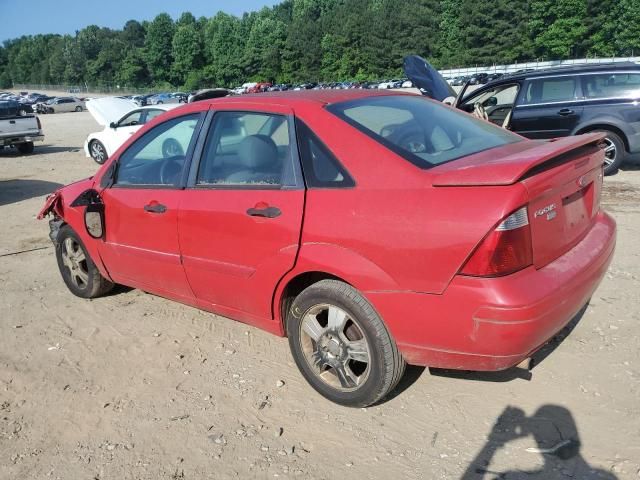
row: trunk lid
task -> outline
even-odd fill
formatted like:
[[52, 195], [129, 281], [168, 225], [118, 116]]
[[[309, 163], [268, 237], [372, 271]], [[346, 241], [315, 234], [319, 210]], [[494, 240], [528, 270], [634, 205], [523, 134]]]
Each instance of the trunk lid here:
[[105, 98], [92, 99], [86, 102], [86, 107], [98, 124], [105, 126], [109, 126], [111, 122], [115, 122], [121, 119], [127, 113], [139, 107], [132, 100], [113, 97], [103, 97]]
[[589, 231], [599, 210], [603, 175], [604, 152], [599, 145], [605, 135], [596, 133], [543, 142], [522, 142], [491, 150], [488, 156], [486, 152], [444, 165], [442, 171], [436, 173], [432, 184], [439, 186], [473, 186], [521, 184], [527, 191], [529, 200], [528, 207], [529, 224], [531, 229], [534, 267], [541, 268], [573, 248]]

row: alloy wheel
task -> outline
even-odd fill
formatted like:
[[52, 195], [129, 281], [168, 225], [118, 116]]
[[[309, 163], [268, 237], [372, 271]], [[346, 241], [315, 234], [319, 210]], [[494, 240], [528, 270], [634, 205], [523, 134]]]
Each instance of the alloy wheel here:
[[605, 153], [605, 157], [604, 162], [605, 166], [609, 166], [615, 162], [617, 155], [617, 148], [615, 144], [609, 137], [604, 137], [603, 141], [605, 145], [604, 151]]
[[69, 270], [69, 277], [74, 285], [80, 289], [83, 289], [87, 287], [89, 278], [87, 260], [84, 250], [78, 242], [71, 237], [67, 237], [62, 244], [62, 259], [63, 265]]
[[91, 145], [91, 155], [94, 160], [99, 163], [103, 163], [105, 160], [106, 153], [103, 146], [99, 143], [94, 141]]
[[360, 387], [367, 379], [370, 373], [371, 351], [363, 330], [356, 320], [344, 310], [336, 306], [328, 304], [320, 304], [312, 307], [304, 314], [300, 323], [300, 342], [305, 359], [318, 379], [337, 390], [344, 392], [352, 391]]

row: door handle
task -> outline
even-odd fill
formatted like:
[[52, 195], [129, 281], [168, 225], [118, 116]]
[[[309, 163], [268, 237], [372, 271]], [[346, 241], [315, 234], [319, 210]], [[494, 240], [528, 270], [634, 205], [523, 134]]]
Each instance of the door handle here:
[[574, 111], [568, 108], [563, 108], [557, 112], [559, 115], [564, 116], [570, 115], [574, 113]]
[[144, 206], [144, 210], [147, 212], [154, 213], [165, 213], [167, 209], [164, 205], [157, 203], [151, 203]]
[[269, 218], [274, 218], [280, 216], [282, 212], [279, 208], [271, 206], [267, 207], [261, 208], [251, 208], [247, 209], [246, 213], [250, 216], [264, 217]]

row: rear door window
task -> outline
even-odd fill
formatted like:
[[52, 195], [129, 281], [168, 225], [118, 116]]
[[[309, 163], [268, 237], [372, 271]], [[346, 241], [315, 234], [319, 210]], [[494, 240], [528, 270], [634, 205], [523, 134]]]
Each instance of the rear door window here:
[[197, 174], [196, 185], [212, 187], [259, 188], [277, 188], [296, 185], [290, 146], [289, 119], [283, 115], [253, 112], [217, 112], [215, 116], [206, 141]]
[[479, 152], [523, 140], [519, 136], [460, 111], [416, 95], [390, 95], [386, 96], [372, 96], [357, 100], [329, 105], [326, 109], [388, 148], [421, 168], [428, 168]]
[[574, 100], [576, 97], [576, 88], [577, 82], [575, 77], [569, 76], [561, 76], [563, 77], [532, 79], [528, 81], [526, 85], [523, 100], [523, 104], [538, 104], [551, 103]]
[[583, 90], [586, 99], [616, 98], [640, 98], [640, 73], [601, 73], [582, 76]]
[[139, 125], [142, 123], [141, 118], [142, 112], [139, 110], [135, 110], [137, 111], [132, 112], [126, 116], [122, 119], [120, 121], [118, 125], [120, 127], [126, 127]]

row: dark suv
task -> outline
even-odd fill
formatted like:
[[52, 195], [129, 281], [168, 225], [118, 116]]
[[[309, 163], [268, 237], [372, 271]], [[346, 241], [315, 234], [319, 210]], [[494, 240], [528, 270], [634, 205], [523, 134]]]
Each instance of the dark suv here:
[[458, 96], [457, 107], [474, 114], [529, 138], [536, 139], [546, 139], [597, 131], [606, 132], [606, 144], [605, 174], [613, 174], [631, 154], [640, 153], [640, 65], [633, 63], [611, 63], [594, 65], [581, 65], [525, 72], [506, 76], [491, 82], [465, 95], [464, 91]]

